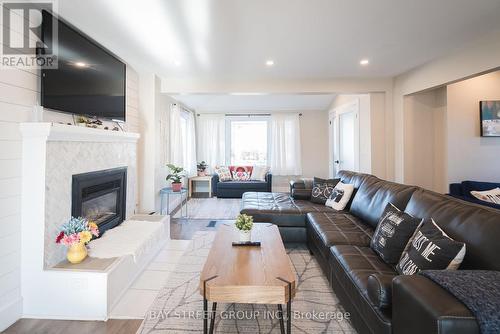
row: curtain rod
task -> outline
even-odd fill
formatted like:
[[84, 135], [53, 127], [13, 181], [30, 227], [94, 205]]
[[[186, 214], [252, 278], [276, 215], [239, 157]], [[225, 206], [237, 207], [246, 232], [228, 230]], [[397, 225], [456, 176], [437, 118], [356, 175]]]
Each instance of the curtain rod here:
[[194, 114], [195, 112], [195, 111], [188, 108], [181, 104], [176, 103], [172, 103], [172, 105], [179, 105], [181, 109], [185, 109], [183, 110], [190, 112]]
[[[251, 114], [237, 113], [227, 113], [223, 115], [227, 117], [232, 117], [236, 116], [241, 117], [256, 117], [267, 116], [271, 116], [271, 113], [255, 113]], [[203, 114], [198, 113], [197, 116], [208, 115], [214, 115], [210, 113]], [[302, 112], [297, 115], [302, 116]]]

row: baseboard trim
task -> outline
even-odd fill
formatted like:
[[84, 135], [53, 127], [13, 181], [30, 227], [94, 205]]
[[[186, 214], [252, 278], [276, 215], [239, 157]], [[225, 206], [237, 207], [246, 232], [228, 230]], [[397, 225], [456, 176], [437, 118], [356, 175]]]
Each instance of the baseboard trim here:
[[22, 314], [22, 299], [23, 298], [19, 297], [8, 304], [1, 309], [0, 310], [0, 332], [5, 330], [21, 318]]

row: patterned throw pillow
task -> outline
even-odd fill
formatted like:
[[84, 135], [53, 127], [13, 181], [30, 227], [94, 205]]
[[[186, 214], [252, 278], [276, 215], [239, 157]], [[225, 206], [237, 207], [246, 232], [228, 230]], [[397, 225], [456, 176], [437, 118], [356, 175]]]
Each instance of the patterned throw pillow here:
[[328, 180], [314, 177], [313, 182], [313, 186], [311, 196], [311, 202], [321, 204], [325, 204], [327, 200], [330, 196], [334, 188], [341, 179], [330, 179]]
[[232, 180], [232, 176], [230, 171], [228, 167], [226, 166], [219, 166], [215, 167], [215, 172], [218, 176], [219, 177], [219, 181], [223, 182]]
[[401, 211], [391, 203], [388, 203], [381, 217], [371, 242], [370, 247], [387, 263], [393, 265], [397, 264], [408, 242], [413, 235], [422, 220], [413, 217], [405, 212]]
[[261, 181], [265, 182], [266, 180], [265, 178], [267, 173], [270, 171], [270, 167], [264, 166], [253, 166], [253, 169], [251, 175], [250, 180]]
[[351, 184], [346, 184], [342, 182], [338, 182], [337, 184], [331, 193], [330, 197], [326, 201], [325, 205], [333, 208], [334, 209], [339, 211], [344, 210], [350, 199], [354, 191], [354, 186]]
[[246, 181], [250, 179], [250, 174], [247, 172], [233, 171], [232, 173], [232, 177], [234, 181]]
[[229, 169], [232, 175], [235, 172], [247, 172], [249, 175], [249, 177], [252, 173], [253, 166], [229, 166]]
[[397, 272], [402, 275], [412, 275], [417, 273], [422, 270], [457, 270], [464, 258], [466, 249], [465, 243], [456, 241], [447, 236], [443, 230], [437, 225], [433, 219], [425, 219], [419, 226], [408, 243], [396, 267]]

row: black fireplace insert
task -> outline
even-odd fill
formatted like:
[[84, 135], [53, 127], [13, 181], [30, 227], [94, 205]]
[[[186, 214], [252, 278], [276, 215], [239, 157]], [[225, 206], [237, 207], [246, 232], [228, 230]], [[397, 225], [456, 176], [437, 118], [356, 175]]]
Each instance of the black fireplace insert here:
[[126, 212], [126, 197], [127, 167], [99, 171], [73, 175], [72, 180], [72, 216], [77, 217], [84, 217], [95, 222], [98, 225], [101, 235], [107, 230], [119, 225], [124, 221]]

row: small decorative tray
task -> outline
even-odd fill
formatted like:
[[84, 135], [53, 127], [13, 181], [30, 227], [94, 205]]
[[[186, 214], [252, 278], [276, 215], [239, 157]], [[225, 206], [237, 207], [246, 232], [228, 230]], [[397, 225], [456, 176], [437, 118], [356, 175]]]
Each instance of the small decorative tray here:
[[247, 241], [243, 242], [232, 242], [232, 246], [248, 246], [259, 247], [261, 246], [261, 242], [259, 241]]

